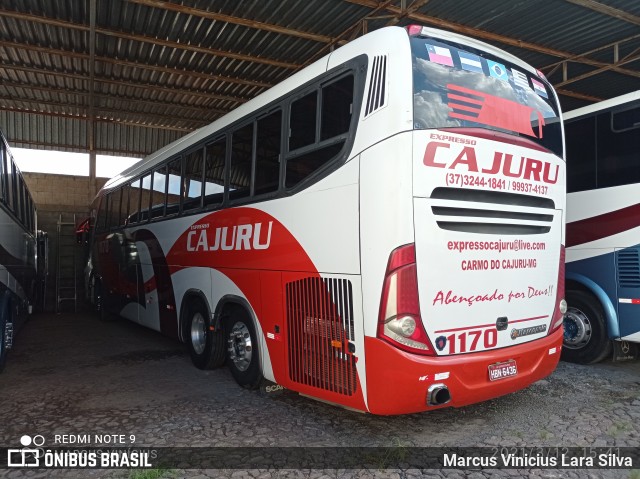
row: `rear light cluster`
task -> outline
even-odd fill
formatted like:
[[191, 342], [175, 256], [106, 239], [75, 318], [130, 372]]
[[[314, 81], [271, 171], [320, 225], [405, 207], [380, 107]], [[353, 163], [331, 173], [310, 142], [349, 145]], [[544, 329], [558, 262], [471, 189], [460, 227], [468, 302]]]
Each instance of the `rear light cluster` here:
[[415, 244], [408, 244], [395, 249], [390, 255], [384, 281], [382, 293], [378, 327], [378, 337], [383, 339], [402, 350], [423, 355], [435, 355], [435, 351], [428, 338], [421, 319], [418, 292]]
[[562, 326], [564, 317], [567, 310], [567, 304], [564, 298], [565, 292], [565, 247], [561, 245], [558, 276], [556, 301], [556, 305], [549, 330], [549, 335]]

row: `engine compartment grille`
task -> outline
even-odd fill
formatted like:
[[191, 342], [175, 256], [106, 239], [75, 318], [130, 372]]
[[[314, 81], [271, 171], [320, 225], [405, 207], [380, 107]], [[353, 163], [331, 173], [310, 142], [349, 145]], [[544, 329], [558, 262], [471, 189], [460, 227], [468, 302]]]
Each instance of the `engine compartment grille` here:
[[292, 381], [325, 390], [349, 396], [355, 394], [357, 386], [355, 348], [350, 341], [354, 340], [354, 325], [352, 283], [344, 279], [310, 277], [286, 284], [287, 329], [289, 376]]

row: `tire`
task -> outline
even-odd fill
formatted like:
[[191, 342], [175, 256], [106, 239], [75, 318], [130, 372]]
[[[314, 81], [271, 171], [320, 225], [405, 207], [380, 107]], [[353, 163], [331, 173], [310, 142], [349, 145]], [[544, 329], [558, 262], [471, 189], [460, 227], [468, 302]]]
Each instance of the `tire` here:
[[258, 389], [262, 382], [263, 378], [260, 366], [259, 348], [255, 328], [253, 322], [246, 311], [238, 307], [231, 310], [231, 314], [225, 319], [225, 333], [227, 340], [227, 365], [233, 377], [240, 386], [247, 389]]
[[591, 364], [599, 362], [612, 353], [612, 343], [608, 337], [602, 305], [591, 294], [577, 290], [569, 290], [566, 294], [568, 309], [564, 319], [564, 338], [562, 354], [562, 359], [566, 361], [581, 364]]
[[211, 318], [207, 308], [201, 300], [195, 300], [188, 307], [188, 313], [185, 328], [185, 338], [188, 344], [189, 349], [192, 362], [198, 368], [203, 370], [216, 368], [222, 366], [225, 360], [224, 335], [223, 330], [215, 331], [212, 330]]

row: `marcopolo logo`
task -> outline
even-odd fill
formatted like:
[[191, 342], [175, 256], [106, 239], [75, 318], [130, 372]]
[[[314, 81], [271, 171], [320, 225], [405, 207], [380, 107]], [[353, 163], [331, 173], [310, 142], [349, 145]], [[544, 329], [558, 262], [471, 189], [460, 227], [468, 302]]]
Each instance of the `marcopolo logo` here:
[[44, 450], [40, 447], [44, 445], [45, 441], [44, 437], [40, 435], [36, 435], [32, 437], [28, 435], [23, 435], [20, 439], [20, 443], [23, 447], [22, 448], [8, 449], [7, 463], [8, 467], [40, 467], [40, 459], [44, 454]]
[[547, 328], [546, 324], [539, 325], [525, 328], [517, 329], [513, 328], [510, 335], [512, 340], [514, 340], [520, 337], [536, 334], [543, 332], [545, 332]]

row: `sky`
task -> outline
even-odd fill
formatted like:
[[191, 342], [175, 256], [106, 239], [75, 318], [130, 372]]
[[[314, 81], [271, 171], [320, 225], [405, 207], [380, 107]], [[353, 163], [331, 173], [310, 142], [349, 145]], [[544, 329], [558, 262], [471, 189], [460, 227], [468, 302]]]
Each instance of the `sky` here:
[[[11, 148], [14, 159], [21, 171], [85, 176], [89, 175], [89, 154], [18, 148]], [[96, 155], [96, 176], [110, 178], [137, 162], [139, 158], [133, 158]]]

